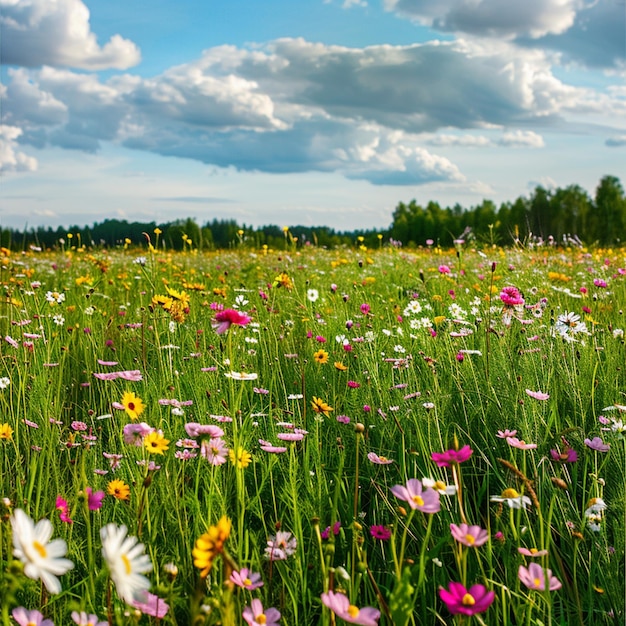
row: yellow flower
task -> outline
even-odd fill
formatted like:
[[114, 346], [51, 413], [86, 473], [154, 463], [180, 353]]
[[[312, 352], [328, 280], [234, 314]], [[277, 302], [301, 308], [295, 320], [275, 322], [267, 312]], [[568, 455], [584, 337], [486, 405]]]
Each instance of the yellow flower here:
[[139, 416], [143, 413], [145, 406], [142, 400], [132, 392], [125, 392], [122, 398], [121, 404], [123, 405], [126, 412], [132, 420], [137, 420]]
[[158, 235], [162, 233], [162, 231], [159, 227], [155, 228], [153, 232], [154, 232], [154, 234]]
[[335, 362], [334, 365], [335, 368], [340, 371], [346, 371], [348, 368], [341, 362]]
[[321, 413], [328, 417], [330, 412], [335, 410], [320, 398], [314, 396], [311, 403], [313, 411], [317, 413]]
[[125, 483], [121, 480], [116, 480], [109, 481], [107, 488], [108, 494], [114, 497], [119, 500], [125, 501], [129, 500], [130, 492], [130, 487]]
[[153, 431], [144, 437], [144, 445], [150, 453], [163, 455], [164, 451], [168, 451], [168, 445], [171, 441], [164, 437], [161, 431]]
[[196, 540], [192, 555], [194, 559], [194, 565], [201, 570], [199, 575], [203, 578], [207, 576], [211, 569], [215, 558], [224, 551], [224, 545], [230, 534], [231, 528], [231, 521], [226, 516], [222, 516], [216, 525], [209, 527], [208, 531]]
[[243, 469], [247, 467], [250, 463], [252, 458], [250, 453], [243, 448], [244, 447], [239, 446], [235, 452], [234, 448], [229, 450], [229, 457], [233, 465], [238, 469]]
[[4, 424], [0, 424], [0, 439], [4, 439], [7, 440], [11, 439], [13, 432], [14, 432], [11, 426], [7, 423], [2, 423]]
[[273, 282], [273, 286], [278, 287], [283, 287], [290, 291], [293, 288], [293, 284], [290, 278], [287, 274], [283, 272], [276, 277]]
[[329, 356], [328, 352], [322, 349], [321, 349], [314, 353], [313, 357], [315, 361], [319, 364], [324, 364], [328, 362]]

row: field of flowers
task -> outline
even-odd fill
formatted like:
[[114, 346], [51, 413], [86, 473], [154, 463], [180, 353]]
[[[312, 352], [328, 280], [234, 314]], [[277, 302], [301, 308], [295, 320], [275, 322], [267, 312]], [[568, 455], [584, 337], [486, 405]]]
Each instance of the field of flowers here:
[[151, 232], [152, 244], [107, 250], [62, 243], [55, 251], [0, 252], [0, 619], [2, 625], [208, 624], [291, 625], [326, 624], [485, 624], [568, 625], [623, 624], [625, 619], [626, 321], [626, 255], [624, 250], [474, 247], [403, 249], [396, 244], [328, 250], [291, 243], [285, 250], [240, 248], [219, 252], [169, 252]]

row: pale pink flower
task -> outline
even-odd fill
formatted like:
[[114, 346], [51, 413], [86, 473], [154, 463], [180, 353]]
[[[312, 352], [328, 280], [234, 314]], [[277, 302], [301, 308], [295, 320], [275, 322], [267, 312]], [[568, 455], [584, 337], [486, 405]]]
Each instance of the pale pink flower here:
[[521, 582], [527, 587], [532, 590], [542, 591], [546, 591], [546, 581], [550, 591], [558, 590], [562, 587], [562, 583], [553, 575], [550, 569], [545, 570], [537, 563], [531, 562], [527, 568], [520, 565], [518, 572], [518, 576]]
[[516, 437], [507, 437], [506, 440], [509, 445], [516, 448], [524, 450], [528, 450], [537, 448], [537, 444], [533, 444], [527, 443], [523, 440], [521, 440]]
[[323, 604], [335, 613], [341, 619], [349, 623], [364, 626], [376, 626], [380, 617], [380, 611], [372, 607], [364, 607], [360, 609], [351, 603], [345, 594], [330, 591], [327, 593], [323, 593], [321, 597]]
[[253, 590], [259, 588], [264, 584], [259, 573], [252, 572], [247, 568], [242, 568], [241, 570], [231, 572], [230, 579], [235, 585], [248, 590]]
[[394, 463], [393, 459], [389, 459], [384, 456], [380, 456], [373, 452], [368, 452], [367, 457], [372, 463], [382, 465], [386, 465]]
[[503, 431], [499, 430], [496, 436], [499, 438], [505, 439], [509, 437], [513, 437], [517, 434], [517, 430], [513, 430], [511, 431], [507, 429]]
[[420, 480], [416, 479], [409, 479], [405, 485], [396, 485], [391, 488], [391, 492], [399, 499], [407, 502], [411, 509], [415, 509], [430, 514], [440, 512], [440, 496], [438, 492], [431, 488], [424, 489]]
[[451, 533], [454, 539], [465, 546], [472, 547], [480, 547], [488, 541], [489, 537], [487, 530], [483, 529], [479, 526], [469, 526], [463, 522], [461, 525], [450, 524]]
[[169, 606], [163, 599], [147, 591], [139, 595], [139, 599], [133, 599], [132, 606], [140, 611], [144, 614], [162, 619], [167, 613], [169, 609]]
[[273, 607], [264, 609], [261, 601], [257, 599], [253, 599], [250, 606], [246, 606], [242, 614], [243, 618], [249, 626], [276, 626], [279, 622], [281, 615], [280, 611]]
[[531, 397], [537, 400], [546, 400], [550, 398], [550, 395], [546, 393], [539, 391], [533, 391], [529, 389], [525, 389], [526, 394]]
[[209, 440], [203, 440], [200, 449], [200, 453], [211, 465], [218, 466], [223, 464], [227, 461], [228, 449], [224, 441], [220, 438], [212, 438]]
[[535, 548], [528, 549], [523, 547], [518, 547], [518, 552], [523, 555], [532, 558], [536, 558], [548, 555], [548, 550], [539, 550]]

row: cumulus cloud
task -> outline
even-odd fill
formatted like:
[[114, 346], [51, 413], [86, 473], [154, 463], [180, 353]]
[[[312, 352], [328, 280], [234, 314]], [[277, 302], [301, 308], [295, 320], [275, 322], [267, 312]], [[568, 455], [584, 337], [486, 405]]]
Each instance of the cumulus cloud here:
[[16, 141], [22, 132], [20, 128], [6, 125], [0, 125], [0, 172], [36, 171], [37, 167], [37, 160], [27, 155], [19, 150]]
[[508, 147], [520, 147], [541, 148], [545, 146], [545, 144], [542, 136], [532, 131], [525, 131], [517, 130], [515, 131], [505, 132], [498, 142], [500, 145]]
[[116, 34], [103, 46], [99, 46], [95, 34], [90, 30], [89, 10], [81, 0], [0, 0], [0, 26], [2, 30], [2, 64], [29, 67], [38, 67], [44, 65], [72, 67], [90, 70], [114, 69], [125, 69], [135, 65], [140, 61], [140, 51], [134, 43]]
[[434, 146], [442, 146], [479, 147], [488, 147], [493, 145], [492, 141], [488, 138], [484, 136], [468, 135], [454, 135], [442, 133], [427, 139], [426, 144]]

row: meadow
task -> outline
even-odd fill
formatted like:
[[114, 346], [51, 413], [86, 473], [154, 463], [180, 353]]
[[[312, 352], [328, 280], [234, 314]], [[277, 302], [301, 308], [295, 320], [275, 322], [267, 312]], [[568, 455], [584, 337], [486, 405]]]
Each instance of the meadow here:
[[329, 250], [285, 238], [285, 250], [250, 247], [243, 238], [231, 251], [165, 250], [156, 231], [147, 243], [108, 249], [90, 248], [69, 236], [53, 250], [0, 251], [0, 623], [26, 626], [132, 624], [226, 625], [457, 624], [584, 625], [625, 623], [626, 319], [626, 252], [622, 249], [544, 246], [505, 248], [462, 243], [445, 250], [434, 244], [409, 250], [383, 241], [372, 250], [361, 244]]

